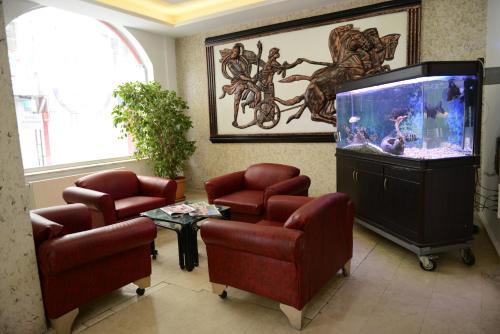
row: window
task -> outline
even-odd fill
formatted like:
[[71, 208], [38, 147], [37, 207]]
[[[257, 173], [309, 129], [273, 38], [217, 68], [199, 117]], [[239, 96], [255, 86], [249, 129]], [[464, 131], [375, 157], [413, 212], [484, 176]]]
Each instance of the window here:
[[130, 156], [134, 146], [126, 139], [118, 139], [119, 131], [113, 127], [111, 113], [115, 101], [112, 97], [112, 91], [118, 84], [128, 81], [145, 81], [149, 78], [146, 68], [137, 51], [125, 37], [117, 29], [106, 23], [84, 16], [52, 8], [41, 8], [25, 14], [12, 21], [7, 27], [8, 48], [24, 169]]

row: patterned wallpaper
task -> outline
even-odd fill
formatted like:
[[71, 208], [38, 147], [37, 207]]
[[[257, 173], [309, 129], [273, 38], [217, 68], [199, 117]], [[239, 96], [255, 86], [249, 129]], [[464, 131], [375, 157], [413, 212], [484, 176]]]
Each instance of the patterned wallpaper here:
[[[198, 148], [191, 161], [186, 173], [189, 187], [203, 189], [203, 180], [232, 171], [241, 170], [255, 162], [272, 162], [289, 164], [299, 167], [303, 173], [312, 178], [311, 195], [318, 195], [336, 190], [336, 174], [335, 145], [331, 143], [321, 143], [212, 144], [209, 140], [209, 119], [207, 89], [207, 80], [204, 38], [275, 23], [337, 11], [382, 2], [366, 0], [364, 1], [342, 1], [323, 8], [313, 8], [284, 16], [262, 20], [245, 25], [225, 27], [209, 33], [178, 39], [176, 43], [177, 55], [177, 75], [179, 93], [187, 99], [194, 125], [190, 135], [197, 143]], [[474, 59], [485, 56], [486, 20], [487, 0], [422, 0], [422, 39], [421, 60], [445, 60]]]
[[27, 191], [24, 184], [24, 179], [12, 92], [5, 34], [2, 2], [0, 0], [0, 151], [2, 157], [0, 161], [0, 303], [0, 333], [43, 333], [46, 328], [31, 227], [28, 214], [28, 200]]

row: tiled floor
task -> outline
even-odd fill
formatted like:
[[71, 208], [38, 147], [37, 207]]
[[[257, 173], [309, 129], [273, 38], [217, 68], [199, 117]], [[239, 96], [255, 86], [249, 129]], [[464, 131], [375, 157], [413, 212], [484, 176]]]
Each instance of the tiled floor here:
[[[345, 278], [338, 274], [305, 309], [305, 322], [304, 333], [401, 333], [405, 334], [418, 333], [500, 333], [500, 262], [483, 229], [476, 237], [473, 249], [476, 256], [476, 265], [469, 267], [462, 263], [458, 252], [443, 253], [438, 260], [438, 268], [434, 273], [421, 270], [415, 255], [361, 227], [356, 226], [354, 232], [354, 256], [352, 262], [352, 276]], [[136, 297], [134, 285], [129, 285], [82, 308], [75, 322], [74, 330], [83, 334], [104, 333], [295, 333], [278, 307], [276, 302], [235, 289], [229, 289], [227, 299], [223, 300], [211, 293], [208, 277], [206, 255], [203, 241], [199, 240], [200, 266], [191, 272], [181, 271], [178, 266], [176, 234], [171, 231], [160, 228], [156, 242], [160, 255], [153, 263], [152, 285], [143, 297]], [[203, 199], [204, 194], [187, 194], [190, 200]]]

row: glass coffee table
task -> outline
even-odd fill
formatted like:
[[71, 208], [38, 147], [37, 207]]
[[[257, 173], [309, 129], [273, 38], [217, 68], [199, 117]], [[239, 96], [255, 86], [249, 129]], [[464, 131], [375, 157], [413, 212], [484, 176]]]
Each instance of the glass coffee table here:
[[[199, 228], [197, 223], [208, 218], [199, 216], [190, 216], [189, 214], [177, 215], [172, 216], [159, 209], [154, 209], [141, 213], [141, 216], [147, 217], [153, 220], [156, 225], [167, 229], [174, 230], [177, 234], [178, 243], [179, 263], [180, 268], [191, 272], [198, 264], [197, 232]], [[230, 219], [230, 207], [222, 206], [216, 206], [222, 215], [221, 217], [213, 217], [217, 219]], [[157, 253], [153, 240], [152, 251], [153, 259], [156, 259]]]

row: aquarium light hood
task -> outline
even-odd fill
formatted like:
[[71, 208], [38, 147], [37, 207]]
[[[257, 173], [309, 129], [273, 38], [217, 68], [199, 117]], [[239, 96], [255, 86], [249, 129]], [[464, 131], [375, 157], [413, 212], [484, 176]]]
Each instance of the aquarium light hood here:
[[356, 91], [360, 89], [377, 87], [378, 90], [383, 85], [390, 84], [398, 81], [398, 86], [403, 82], [407, 82], [412, 83], [412, 79], [414, 83], [423, 82], [429, 80], [436, 80], [436, 77], [465, 77], [473, 75], [482, 83], [482, 64], [478, 61], [434, 61], [430, 62], [425, 62], [374, 75], [361, 78], [361, 79], [343, 82], [338, 85], [336, 90], [337, 94], [349, 91]]
[[449, 80], [453, 79], [454, 80], [463, 80], [471, 76], [459, 76], [461, 77], [453, 76], [432, 76], [428, 77], [422, 77], [405, 80], [397, 82], [393, 82], [385, 84], [363, 88], [343, 92], [336, 95], [341, 96], [345, 94], [356, 94], [370, 92], [393, 87], [399, 87], [403, 85], [409, 85], [426, 82], [439, 80], [440, 81]]

